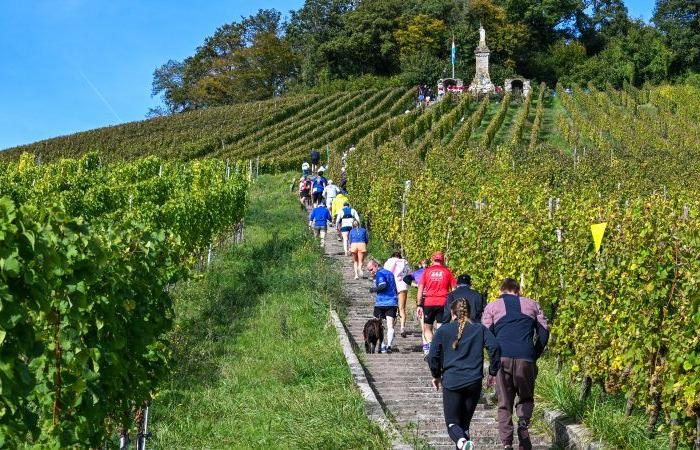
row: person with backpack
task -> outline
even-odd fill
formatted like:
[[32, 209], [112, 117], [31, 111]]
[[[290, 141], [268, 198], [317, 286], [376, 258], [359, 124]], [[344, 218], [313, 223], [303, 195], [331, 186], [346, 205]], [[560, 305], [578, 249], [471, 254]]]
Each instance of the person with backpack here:
[[353, 224], [355, 221], [360, 222], [359, 216], [357, 212], [354, 208], [351, 208], [349, 202], [345, 202], [342, 209], [340, 210], [335, 218], [336, 229], [340, 231], [343, 244], [344, 253], [347, 257], [349, 249], [349, 241], [348, 243], [349, 234], [353, 228]]
[[327, 179], [324, 176], [324, 172], [319, 169], [318, 174], [313, 180], [312, 185], [312, 200], [314, 204], [318, 203], [322, 201], [323, 195], [324, 190], [328, 183]]
[[310, 175], [310, 166], [308, 162], [304, 161], [302, 164], [302, 172], [303, 176], [307, 176]]
[[[537, 372], [536, 361], [543, 353], [550, 337], [546, 319], [538, 302], [520, 295], [520, 287], [516, 280], [507, 277], [501, 285], [499, 298], [485, 307], [482, 317], [482, 324], [493, 332], [501, 349], [501, 367], [496, 378], [496, 390], [498, 398], [498, 431], [504, 448], [513, 449], [514, 429], [512, 419], [514, 405], [518, 417], [517, 432], [520, 449], [528, 450], [532, 448], [529, 432], [529, 426], [534, 408], [534, 391]], [[517, 395], [518, 401], [514, 403]]]
[[302, 209], [306, 210], [307, 205], [309, 205], [311, 198], [311, 192], [312, 184], [310, 179], [306, 176], [302, 176], [299, 181], [299, 200], [301, 204]]
[[386, 347], [382, 343], [381, 353], [393, 353], [392, 345], [394, 337], [394, 322], [396, 318], [398, 302], [397, 293], [393, 274], [380, 266], [378, 262], [374, 261], [370, 261], [367, 265], [367, 270], [375, 276], [375, 285], [369, 289], [370, 293], [376, 293], [376, 297], [373, 316], [379, 320], [386, 319], [387, 327], [387, 332]]
[[470, 450], [474, 448], [469, 429], [472, 418], [480, 398], [482, 389], [484, 358], [484, 349], [488, 350], [489, 362], [487, 385], [493, 385], [501, 363], [501, 352], [497, 341], [492, 332], [480, 324], [470, 321], [471, 314], [468, 300], [461, 298], [452, 303], [450, 310], [452, 322], [439, 328], [434, 334], [427, 360], [433, 378], [432, 383], [437, 391], [442, 387], [444, 416], [449, 437], [455, 442], [457, 449]]
[[316, 172], [318, 170], [320, 162], [320, 154], [317, 150], [313, 149], [312, 149], [310, 154], [311, 164], [311, 168], [312, 172]]
[[314, 207], [309, 216], [309, 226], [314, 232], [314, 238], [320, 238], [320, 246], [325, 249], [325, 240], [328, 222], [332, 220], [330, 213], [323, 202], [317, 202]]
[[394, 274], [398, 294], [399, 308], [400, 332], [401, 338], [406, 338], [405, 326], [407, 315], [406, 308], [408, 289], [408, 284], [403, 279], [409, 272], [409, 264], [407, 260], [403, 258], [400, 251], [396, 251], [392, 255], [384, 264], [384, 268], [388, 270]]
[[361, 227], [359, 221], [353, 221], [353, 229], [349, 232], [350, 252], [352, 254], [355, 279], [365, 276], [362, 271], [364, 257], [367, 253], [368, 237], [368, 232], [366, 228]]
[[417, 317], [422, 318], [423, 322], [422, 328], [423, 334], [423, 349], [424, 355], [428, 356], [433, 335], [433, 330], [434, 326], [439, 328], [442, 318], [444, 307], [446, 303], [449, 292], [455, 288], [457, 283], [455, 278], [451, 271], [444, 264], [445, 257], [443, 253], [439, 251], [434, 253], [431, 258], [432, 265], [425, 269], [422, 275], [418, 288], [417, 300], [418, 304], [417, 309]]
[[451, 304], [460, 299], [466, 299], [470, 307], [470, 320], [474, 323], [480, 323], [483, 312], [486, 305], [485, 298], [478, 292], [471, 288], [471, 277], [467, 274], [457, 276], [457, 285], [456, 289], [449, 293], [441, 321], [443, 325], [451, 321]]
[[340, 191], [339, 187], [334, 184], [332, 180], [329, 180], [328, 183], [324, 189], [323, 194], [327, 208], [331, 211], [332, 206], [332, 202]]

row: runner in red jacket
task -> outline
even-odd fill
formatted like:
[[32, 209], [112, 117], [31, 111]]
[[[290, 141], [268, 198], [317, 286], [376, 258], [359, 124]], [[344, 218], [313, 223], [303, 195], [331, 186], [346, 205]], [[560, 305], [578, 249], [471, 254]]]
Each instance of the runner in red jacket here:
[[431, 258], [433, 264], [424, 270], [418, 288], [417, 300], [418, 300], [417, 316], [423, 319], [422, 332], [423, 330], [423, 349], [424, 355], [428, 354], [430, 350], [430, 343], [433, 337], [433, 324], [437, 321], [437, 327], [440, 326], [442, 315], [448, 294], [457, 286], [457, 280], [449, 269], [444, 266], [444, 254], [441, 252], [434, 252]]

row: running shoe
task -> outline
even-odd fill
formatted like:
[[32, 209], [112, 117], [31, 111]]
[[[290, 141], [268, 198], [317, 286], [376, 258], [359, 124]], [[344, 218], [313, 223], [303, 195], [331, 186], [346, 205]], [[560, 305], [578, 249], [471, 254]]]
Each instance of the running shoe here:
[[357, 280], [359, 279], [359, 276], [356, 274], [355, 273], [354, 279]]
[[402, 330], [400, 334], [402, 338], [406, 338], [407, 336], [407, 334], [405, 330]]
[[385, 352], [385, 353], [390, 354], [393, 352], [392, 347], [386, 347]]
[[383, 343], [380, 349], [380, 353], [383, 353], [381, 354], [387, 353], [387, 348]]

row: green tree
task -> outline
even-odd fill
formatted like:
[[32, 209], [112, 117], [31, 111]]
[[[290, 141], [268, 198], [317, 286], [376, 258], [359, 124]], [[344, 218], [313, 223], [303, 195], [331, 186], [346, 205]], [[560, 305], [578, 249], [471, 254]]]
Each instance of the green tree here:
[[700, 0], [657, 0], [656, 6], [652, 20], [655, 25], [665, 36], [665, 43], [673, 52], [672, 73], [679, 74], [689, 71], [700, 72]]

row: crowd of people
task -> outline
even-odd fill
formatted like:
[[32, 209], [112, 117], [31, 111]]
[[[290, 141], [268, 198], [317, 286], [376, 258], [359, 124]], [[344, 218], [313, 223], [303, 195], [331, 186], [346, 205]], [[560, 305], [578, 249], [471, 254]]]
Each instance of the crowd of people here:
[[[543, 352], [549, 337], [547, 322], [539, 303], [522, 295], [517, 280], [507, 278], [501, 283], [498, 298], [487, 305], [485, 296], [473, 288], [469, 274], [454, 275], [447, 265], [444, 253], [436, 250], [429, 259], [421, 260], [414, 271], [399, 250], [382, 264], [374, 259], [369, 260], [365, 267], [374, 280], [370, 293], [375, 294], [373, 317], [386, 323], [386, 337], [382, 342], [380, 353], [393, 354], [398, 319], [399, 335], [406, 339], [407, 303], [410, 286], [417, 287], [415, 316], [421, 323], [422, 351], [433, 378], [432, 383], [435, 389], [442, 389], [444, 413], [448, 433], [458, 449], [472, 450], [474, 446], [470, 433], [470, 423], [482, 393], [485, 349], [489, 356], [487, 386], [495, 386], [498, 399], [498, 432], [504, 449], [512, 449], [516, 431], [519, 449], [532, 449], [529, 430], [534, 404], [534, 388], [537, 371], [536, 362]], [[324, 169], [317, 160], [316, 176], [310, 176], [308, 164], [303, 163], [298, 196], [303, 207], [312, 202], [309, 225], [324, 248], [329, 228], [343, 244], [344, 255], [352, 255], [355, 280], [364, 277], [363, 267], [369, 240], [369, 231], [363, 227], [359, 214], [351, 205], [344, 187], [335, 185], [324, 177]], [[512, 419], [514, 409], [518, 420], [516, 429]]]

